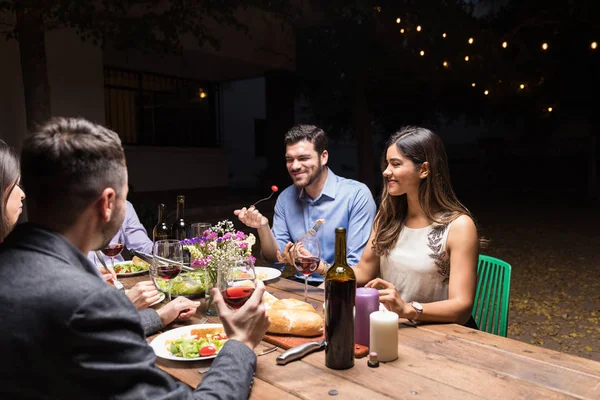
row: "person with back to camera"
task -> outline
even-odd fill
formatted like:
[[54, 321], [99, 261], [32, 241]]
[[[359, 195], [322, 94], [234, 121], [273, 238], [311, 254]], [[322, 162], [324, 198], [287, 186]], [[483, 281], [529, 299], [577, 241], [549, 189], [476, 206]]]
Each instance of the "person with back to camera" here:
[[0, 318], [4, 328], [0, 332], [0, 341], [3, 345], [3, 361], [0, 366], [0, 398], [15, 399], [75, 398], [80, 399], [202, 399], [247, 399], [250, 393], [257, 358], [252, 350], [261, 340], [269, 324], [263, 300], [264, 284], [259, 282], [253, 295], [240, 310], [229, 310], [218, 290], [212, 292], [228, 339], [198, 387], [193, 390], [181, 382], [177, 382], [156, 366], [154, 352], [147, 343], [137, 310], [124, 294], [104, 282], [97, 269], [86, 256], [89, 251], [105, 247], [122, 223], [125, 213], [128, 180], [124, 152], [117, 134], [103, 127], [80, 118], [53, 118], [25, 138], [21, 159], [22, 180], [28, 194], [29, 222], [17, 226], [6, 238], [0, 247]]
[[[158, 310], [147, 307], [159, 298], [154, 296], [155, 287], [150, 280], [136, 284], [126, 295], [139, 310], [141, 321], [145, 334], [148, 335], [157, 331], [175, 320], [182, 320], [189, 319], [196, 311], [200, 303], [184, 298], [178, 298]], [[0, 210], [0, 244], [15, 226], [22, 210], [25, 193], [21, 187], [19, 163], [18, 157], [12, 148], [0, 139], [0, 191], [1, 195]], [[108, 282], [114, 276], [106, 274], [102, 269], [102, 274]], [[152, 284], [151, 288], [148, 283]]]
[[386, 144], [382, 159], [383, 177], [383, 187], [380, 207], [374, 222], [369, 241], [360, 261], [354, 268], [358, 285], [379, 289], [380, 302], [403, 318], [415, 321], [451, 322], [477, 328], [471, 314], [476, 286], [476, 272], [480, 239], [473, 219], [467, 208], [460, 203], [451, 186], [446, 153], [441, 138], [429, 130], [419, 127], [405, 127], [392, 135]]

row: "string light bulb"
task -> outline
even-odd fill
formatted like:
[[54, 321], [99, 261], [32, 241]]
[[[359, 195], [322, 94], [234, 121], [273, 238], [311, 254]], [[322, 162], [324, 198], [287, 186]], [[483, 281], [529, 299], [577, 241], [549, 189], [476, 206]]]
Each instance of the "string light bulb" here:
[[548, 109], [548, 112], [552, 112], [553, 110], [553, 108], [552, 107], [548, 107], [547, 111]]
[[399, 16], [396, 20], [396, 23], [399, 24], [401, 23], [401, 19]]
[[519, 86], [522, 91], [525, 87], [525, 84], [520, 84]]
[[484, 92], [484, 96], [485, 94], [487, 96], [489, 93], [488, 89], [487, 91], [486, 89]]
[[447, 34], [444, 32], [442, 35], [443, 38], [446, 38]]
[[592, 50], [596, 50], [597, 48], [597, 41], [596, 43], [595, 41], [591, 43], [590, 46]]
[[469, 61], [469, 56], [465, 56], [464, 60], [467, 62]]
[[472, 82], [471, 85], [472, 87], [476, 87], [476, 83], [474, 82]]
[[448, 66], [448, 62], [447, 61], [443, 61], [443, 67], [447, 68]]
[[506, 49], [508, 45], [508, 44], [505, 40], [502, 44], [502, 47]]
[[425, 54], [425, 53], [422, 49], [420, 52], [420, 56], [424, 56]]
[[475, 43], [474, 42], [474, 40], [472, 37], [468, 39], [468, 43], [471, 44]]
[[405, 29], [403, 28], [402, 29], [401, 27], [400, 32], [402, 35], [405, 31]]
[[422, 29], [422, 28], [419, 24], [416, 28], [416, 29], [419, 33]]
[[544, 51], [548, 49], [549, 46], [548, 45], [546, 42], [544, 42], [541, 47], [542, 47], [542, 48]]

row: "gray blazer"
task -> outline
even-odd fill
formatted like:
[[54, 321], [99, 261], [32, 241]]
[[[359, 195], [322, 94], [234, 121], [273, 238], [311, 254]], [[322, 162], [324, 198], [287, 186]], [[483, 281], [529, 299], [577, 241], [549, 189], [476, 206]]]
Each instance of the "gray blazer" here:
[[25, 224], [17, 227], [0, 247], [0, 341], [2, 352], [0, 356], [0, 398], [13, 399], [247, 399], [250, 393], [257, 358], [246, 345], [230, 339], [213, 362], [210, 371], [194, 391], [181, 382], [177, 382], [154, 365], [155, 355], [146, 342], [139, 314], [125, 295], [105, 283], [89, 260], [62, 235]]

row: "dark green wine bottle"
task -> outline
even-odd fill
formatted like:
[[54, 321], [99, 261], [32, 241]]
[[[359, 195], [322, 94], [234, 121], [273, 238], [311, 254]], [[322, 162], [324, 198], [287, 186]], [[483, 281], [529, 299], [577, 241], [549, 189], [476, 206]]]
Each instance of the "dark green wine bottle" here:
[[182, 240], [188, 238], [189, 224], [185, 221], [184, 216], [184, 212], [185, 196], [179, 195], [177, 198], [176, 220], [173, 223], [171, 229], [171, 234], [172, 238], [178, 240]]
[[157, 224], [153, 227], [153, 242], [156, 242], [158, 240], [164, 240], [169, 239], [171, 231], [165, 222], [165, 205], [161, 203], [158, 206], [158, 220]]
[[347, 369], [354, 366], [354, 313], [356, 290], [356, 279], [353, 269], [347, 264], [346, 253], [346, 228], [335, 228], [335, 256], [334, 263], [325, 276], [326, 340], [327, 344], [326, 348], [325, 363], [328, 368], [337, 369]]

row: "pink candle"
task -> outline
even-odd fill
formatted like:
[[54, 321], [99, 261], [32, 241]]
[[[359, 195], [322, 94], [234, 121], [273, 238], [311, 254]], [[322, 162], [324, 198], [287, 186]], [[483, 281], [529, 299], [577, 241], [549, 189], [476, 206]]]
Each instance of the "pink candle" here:
[[355, 343], [367, 346], [370, 344], [370, 314], [373, 312], [378, 311], [379, 307], [379, 294], [377, 289], [361, 287], [356, 289], [355, 316]]

